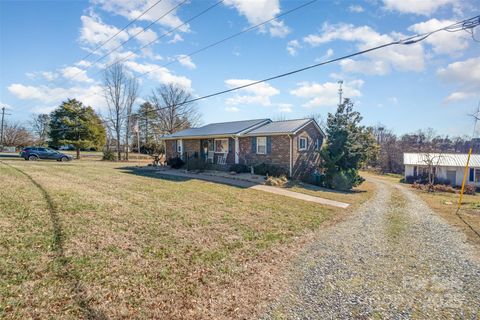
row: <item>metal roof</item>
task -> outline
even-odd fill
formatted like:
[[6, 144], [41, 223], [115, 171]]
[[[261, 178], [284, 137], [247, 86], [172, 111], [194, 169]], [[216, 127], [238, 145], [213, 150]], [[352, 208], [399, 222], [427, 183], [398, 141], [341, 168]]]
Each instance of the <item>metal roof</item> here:
[[303, 126], [309, 122], [313, 119], [296, 119], [294, 120], [274, 121], [247, 132], [246, 134], [249, 135], [269, 134], [282, 133], [293, 133]]
[[[432, 161], [433, 165], [437, 166], [458, 167], [464, 167], [467, 162], [468, 154], [461, 154], [439, 153], [404, 153], [404, 165], [425, 165], [428, 160]], [[469, 167], [480, 167], [480, 154], [472, 154], [469, 163]]]
[[269, 119], [256, 119], [254, 120], [248, 120], [228, 122], [218, 123], [214, 123], [203, 126], [202, 127], [186, 129], [163, 137], [165, 139], [183, 138], [190, 137], [218, 136], [223, 135], [234, 135], [261, 124], [266, 123], [272, 121]]

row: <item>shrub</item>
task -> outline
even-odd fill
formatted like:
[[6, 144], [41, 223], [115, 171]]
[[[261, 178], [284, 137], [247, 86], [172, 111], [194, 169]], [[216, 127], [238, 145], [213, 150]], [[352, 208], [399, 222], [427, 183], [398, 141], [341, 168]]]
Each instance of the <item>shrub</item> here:
[[466, 194], [471, 195], [475, 195], [476, 193], [476, 187], [477, 186], [473, 185], [467, 184], [469, 185], [465, 185], [464, 192]]
[[246, 165], [242, 164], [234, 164], [230, 166], [229, 171], [232, 171], [238, 173], [249, 173], [250, 171], [250, 167]]
[[288, 173], [286, 169], [283, 167], [271, 164], [263, 163], [256, 166], [254, 166], [254, 173], [260, 175], [267, 175], [277, 177], [284, 176], [282, 175], [287, 176]]
[[167, 161], [167, 165], [174, 169], [178, 169], [185, 165], [185, 163], [182, 159], [178, 157], [173, 157], [175, 158], [169, 158]]
[[286, 176], [276, 177], [269, 176], [267, 180], [265, 182], [266, 185], [273, 186], [284, 186], [288, 181], [287, 177]]
[[116, 156], [114, 152], [110, 150], [104, 150], [103, 153], [102, 160], [105, 161], [114, 161], [116, 160]]
[[340, 190], [344, 191], [352, 189], [353, 185], [352, 181], [351, 180], [345, 172], [341, 171], [336, 173], [335, 173], [332, 178], [331, 184], [331, 188], [336, 190]]
[[456, 193], [456, 191], [452, 186], [444, 184], [433, 185], [433, 191], [438, 192]]

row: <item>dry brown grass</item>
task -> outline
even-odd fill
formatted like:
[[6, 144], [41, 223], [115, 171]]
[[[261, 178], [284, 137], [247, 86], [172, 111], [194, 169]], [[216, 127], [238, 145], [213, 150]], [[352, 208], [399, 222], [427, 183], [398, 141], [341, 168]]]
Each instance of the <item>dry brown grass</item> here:
[[[96, 161], [50, 162], [31, 162], [10, 160], [0, 164], [1, 187], [0, 192], [0, 318], [153, 318], [192, 319], [213, 318], [217, 319], [248, 318], [257, 313], [282, 287], [282, 270], [313, 231], [338, 219], [340, 210], [258, 191], [193, 180], [160, 179], [154, 171], [131, 167], [125, 168], [125, 164]], [[23, 171], [36, 182], [37, 186], [26, 176], [5, 163]], [[354, 193], [348, 202], [359, 200]]]

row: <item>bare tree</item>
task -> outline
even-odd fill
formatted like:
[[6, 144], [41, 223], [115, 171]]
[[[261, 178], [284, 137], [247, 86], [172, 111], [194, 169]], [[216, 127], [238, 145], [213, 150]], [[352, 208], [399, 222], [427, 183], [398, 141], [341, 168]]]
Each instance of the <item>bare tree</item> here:
[[326, 129], [326, 121], [324, 117], [319, 113], [314, 113], [307, 116], [307, 118], [309, 118], [314, 119], [323, 131], [327, 130]]
[[47, 114], [34, 114], [31, 119], [30, 124], [32, 128], [32, 131], [35, 135], [37, 139], [37, 143], [41, 145], [45, 144], [48, 138], [49, 128], [50, 116]]
[[125, 160], [128, 161], [129, 159], [129, 139], [131, 130], [134, 123], [132, 120], [132, 109], [135, 102], [138, 96], [138, 89], [139, 87], [137, 79], [129, 79], [128, 83], [126, 105], [126, 116], [125, 139], [125, 146], [126, 144], [125, 153]]
[[3, 141], [5, 146], [20, 147], [27, 146], [34, 143], [34, 138], [30, 132], [23, 126], [18, 123], [4, 123], [4, 130]]
[[426, 167], [428, 183], [428, 190], [431, 192], [435, 191], [433, 186], [434, 186], [436, 175], [438, 171], [438, 167], [441, 162], [445, 157], [446, 156], [441, 153], [435, 153], [425, 152], [420, 155], [421, 163], [425, 165]]
[[104, 91], [105, 97], [108, 107], [108, 125], [114, 130], [116, 141], [117, 159], [121, 161], [121, 139], [122, 129], [129, 119], [129, 111], [131, 114], [131, 107], [135, 101], [138, 91], [138, 83], [133, 84], [134, 80], [126, 74], [123, 64], [115, 63], [106, 69], [104, 73]]
[[172, 84], [163, 85], [155, 89], [150, 98], [150, 102], [158, 112], [158, 121], [160, 129], [165, 133], [170, 134], [180, 130], [198, 125], [200, 120], [200, 116], [194, 104], [189, 102], [192, 98], [191, 94], [182, 87]]

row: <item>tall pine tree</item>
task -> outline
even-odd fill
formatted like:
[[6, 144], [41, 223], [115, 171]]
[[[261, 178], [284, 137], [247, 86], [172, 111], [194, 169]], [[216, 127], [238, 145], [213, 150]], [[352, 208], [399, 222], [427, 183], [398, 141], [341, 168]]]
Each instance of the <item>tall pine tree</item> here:
[[343, 103], [339, 105], [335, 114], [329, 113], [327, 121], [327, 141], [326, 145], [321, 151], [321, 155], [323, 162], [323, 166], [325, 170], [324, 183], [326, 187], [341, 190], [348, 190], [364, 181], [359, 175], [358, 171], [364, 161], [368, 159], [377, 150], [375, 140], [371, 131], [360, 125], [362, 118], [359, 112], [353, 110], [353, 104], [349, 99], [345, 99]]
[[99, 148], [106, 144], [106, 133], [105, 128], [100, 118], [91, 107], [85, 106], [80, 102], [74, 99], [70, 99], [64, 102], [50, 114], [49, 133], [52, 146], [71, 145], [75, 147], [78, 160], [80, 157], [80, 149], [91, 148]]

